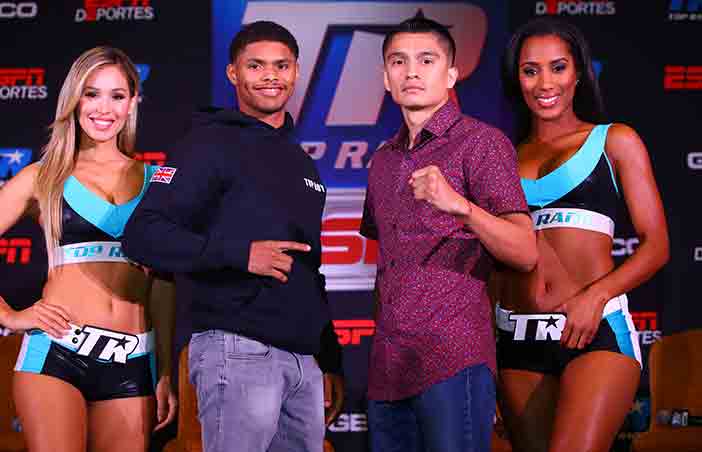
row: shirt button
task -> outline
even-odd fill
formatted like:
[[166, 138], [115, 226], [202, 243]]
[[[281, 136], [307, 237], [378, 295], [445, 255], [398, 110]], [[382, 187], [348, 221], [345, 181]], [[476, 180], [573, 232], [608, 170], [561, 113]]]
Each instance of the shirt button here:
[[395, 223], [392, 224], [392, 229], [395, 230], [397, 229], [397, 224]]
[[390, 262], [390, 267], [395, 267], [395, 262], [396, 261], [392, 260]]

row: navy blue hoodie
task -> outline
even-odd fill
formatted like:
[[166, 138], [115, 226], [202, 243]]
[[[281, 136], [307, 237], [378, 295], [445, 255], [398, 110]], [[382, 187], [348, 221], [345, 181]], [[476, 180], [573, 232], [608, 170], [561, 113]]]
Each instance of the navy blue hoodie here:
[[[178, 290], [184, 290], [191, 298], [191, 321], [194, 332], [219, 328], [240, 334], [288, 351], [305, 354], [319, 353], [322, 330], [335, 342], [320, 268], [321, 260], [321, 222], [326, 192], [313, 161], [291, 138], [292, 120], [288, 114], [284, 125], [278, 129], [237, 111], [211, 108], [195, 113], [192, 129], [170, 154], [167, 165], [153, 177], [150, 188], [126, 225], [122, 243], [125, 254], [131, 259], [162, 272], [177, 273]], [[288, 252], [295, 259], [286, 284], [272, 278], [252, 274], [247, 271], [251, 241], [286, 240], [310, 244], [311, 252]]]

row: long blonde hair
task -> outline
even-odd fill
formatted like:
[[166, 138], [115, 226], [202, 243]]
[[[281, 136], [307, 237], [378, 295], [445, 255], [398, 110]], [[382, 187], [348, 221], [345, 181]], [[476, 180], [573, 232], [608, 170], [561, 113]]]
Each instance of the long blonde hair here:
[[[62, 229], [63, 187], [65, 182], [74, 170], [78, 154], [78, 147], [80, 143], [80, 127], [78, 123], [78, 106], [83, 93], [85, 82], [93, 71], [107, 65], [116, 65], [126, 77], [131, 97], [138, 95], [139, 77], [135, 66], [124, 52], [116, 48], [100, 46], [90, 49], [79, 56], [72, 65], [60, 91], [54, 122], [50, 125], [51, 135], [49, 140], [42, 150], [42, 156], [36, 181], [36, 192], [41, 214], [41, 225], [45, 236], [50, 272], [55, 263], [55, 249], [58, 245], [62, 233]], [[122, 130], [118, 133], [117, 142], [118, 149], [124, 154], [131, 157], [134, 152], [137, 121], [137, 108], [135, 107], [129, 116]]]

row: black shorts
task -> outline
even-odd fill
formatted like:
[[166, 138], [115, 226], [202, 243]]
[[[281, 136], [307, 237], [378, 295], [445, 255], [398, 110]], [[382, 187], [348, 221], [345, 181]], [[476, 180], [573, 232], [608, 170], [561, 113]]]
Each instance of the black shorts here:
[[603, 319], [591, 343], [583, 349], [570, 349], [560, 345], [560, 337], [565, 324], [566, 316], [560, 313], [519, 314], [496, 306], [496, 320], [498, 328], [497, 343], [497, 360], [499, 369], [514, 369], [531, 371], [559, 376], [571, 360], [586, 353], [594, 351], [609, 351], [626, 355], [634, 359], [642, 366], [638, 335], [628, 310], [628, 303], [626, 295], [621, 295], [608, 301], [603, 311]]
[[79, 390], [87, 401], [96, 401], [130, 397], [150, 396], [154, 394], [156, 375], [153, 331], [136, 335], [87, 326], [82, 328], [72, 325], [72, 331], [61, 339], [54, 338], [39, 330], [32, 330], [25, 334], [14, 371], [30, 372], [55, 377], [72, 385]]

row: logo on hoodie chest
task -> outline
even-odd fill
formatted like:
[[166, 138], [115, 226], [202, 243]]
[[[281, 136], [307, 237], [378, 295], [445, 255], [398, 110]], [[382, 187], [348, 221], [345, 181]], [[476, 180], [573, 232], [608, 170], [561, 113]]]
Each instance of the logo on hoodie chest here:
[[308, 178], [303, 178], [305, 184], [307, 188], [312, 189], [318, 192], [322, 193], [326, 192], [326, 189], [324, 185], [320, 183], [314, 181]]

